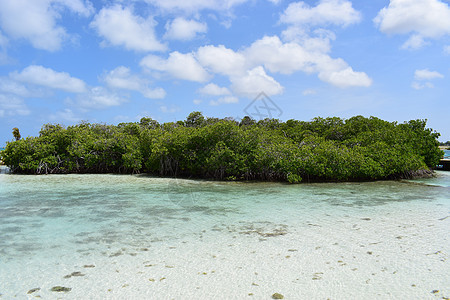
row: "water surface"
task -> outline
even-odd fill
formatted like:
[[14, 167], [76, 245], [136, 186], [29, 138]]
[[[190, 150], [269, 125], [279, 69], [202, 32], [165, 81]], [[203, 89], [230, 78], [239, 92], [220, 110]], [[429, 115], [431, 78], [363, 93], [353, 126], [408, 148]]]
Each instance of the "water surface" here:
[[[450, 173], [438, 172], [437, 178], [409, 181], [387, 181], [360, 183], [335, 183], [291, 185], [278, 183], [215, 182], [207, 181], [157, 178], [143, 175], [59, 175], [37, 176], [7, 174], [3, 166], [0, 178], [0, 292], [7, 299], [14, 297], [26, 299], [31, 296], [77, 298], [129, 298], [160, 295], [179, 299], [202, 296], [218, 298], [239, 297], [270, 297], [272, 291], [284, 290], [285, 296], [328, 297], [344, 299], [348, 296], [382, 298], [408, 295], [413, 297], [449, 297], [450, 275], [448, 269], [450, 205]], [[53, 286], [71, 287], [70, 292], [51, 292]], [[397, 278], [386, 277], [387, 271], [392, 276], [402, 272]], [[378, 257], [368, 253], [378, 251]], [[353, 268], [346, 269], [352, 260]], [[33, 288], [41, 289], [27, 294]]]

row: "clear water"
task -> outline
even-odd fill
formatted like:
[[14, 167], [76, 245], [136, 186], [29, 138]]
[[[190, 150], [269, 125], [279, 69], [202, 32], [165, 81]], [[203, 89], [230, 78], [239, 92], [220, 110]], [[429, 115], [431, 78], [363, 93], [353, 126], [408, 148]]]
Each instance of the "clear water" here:
[[450, 150], [444, 150], [444, 158], [450, 158]]
[[[44, 298], [130, 299], [143, 297], [187, 299], [200, 296], [222, 299], [253, 295], [258, 298], [270, 296], [276, 287], [284, 287], [286, 295], [304, 293], [304, 297], [321, 298], [371, 297], [383, 299], [401, 296], [422, 299], [435, 296], [450, 297], [450, 275], [448, 265], [450, 216], [450, 172], [438, 172], [437, 178], [409, 181], [393, 181], [358, 183], [338, 183], [290, 185], [277, 183], [229, 183], [120, 175], [57, 175], [41, 176], [11, 175], [1, 166], [0, 180], [0, 298], [28, 298], [39, 295]], [[324, 275], [307, 274], [308, 265], [318, 267], [334, 258], [337, 265], [342, 256], [355, 261], [360, 276], [349, 275], [337, 267], [330, 267], [328, 281]], [[217, 279], [197, 279], [204, 265], [223, 270], [222, 280], [237, 279], [226, 283]], [[378, 242], [386, 240], [378, 260], [386, 263], [382, 268], [374, 261], [368, 261], [367, 247], [381, 247]], [[392, 265], [403, 272], [401, 279], [379, 277], [380, 283], [367, 288], [385, 268], [393, 274]], [[273, 270], [286, 263], [276, 257], [285, 251], [295, 264], [287, 264], [281, 273]], [[241, 282], [258, 273], [260, 284], [243, 286]], [[65, 286], [73, 289], [68, 292], [51, 292], [52, 286]], [[301, 276], [324, 276], [324, 280], [301, 281]], [[310, 263], [302, 261], [315, 251], [325, 251], [310, 258]], [[156, 271], [147, 274], [149, 262], [154, 262]], [[224, 261], [215, 265], [212, 257], [221, 255]], [[295, 271], [293, 265], [303, 265], [302, 271]], [[423, 270], [432, 274], [417, 275], [417, 270]], [[411, 258], [401, 258], [407, 250]], [[156, 285], [149, 287], [152, 275]], [[82, 272], [80, 276], [69, 276], [74, 272]], [[302, 282], [300, 286], [293, 285], [296, 279]], [[235, 272], [243, 272], [241, 280]], [[332, 247], [341, 247], [338, 254]], [[283, 282], [291, 276], [293, 282]], [[168, 284], [170, 278], [174, 279], [173, 285]], [[27, 294], [33, 288], [41, 289]]]

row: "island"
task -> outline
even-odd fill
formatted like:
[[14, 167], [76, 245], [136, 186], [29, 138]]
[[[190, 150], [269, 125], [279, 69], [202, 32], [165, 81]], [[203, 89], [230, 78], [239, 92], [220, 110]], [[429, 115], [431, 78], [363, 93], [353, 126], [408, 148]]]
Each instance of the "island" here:
[[257, 121], [247, 116], [240, 120], [229, 118], [207, 118], [200, 112], [192, 112], [184, 121], [161, 123], [145, 116], [139, 122], [121, 123], [117, 125], [95, 124], [84, 122], [67, 127], [57, 124], [45, 124], [37, 137], [20, 138], [7, 144], [4, 150], [0, 152], [0, 158], [12, 173], [35, 174], [92, 173], [116, 173], [127, 174], [146, 173], [159, 176], [209, 179], [218, 180], [243, 180], [282, 181], [292, 183], [326, 181], [358, 181], [407, 178], [433, 175], [432, 168], [438, 164], [443, 155], [437, 139], [440, 135], [426, 126], [426, 120], [412, 120], [404, 123], [390, 122], [374, 117], [357, 116], [346, 119], [335, 117], [315, 118], [310, 121], [267, 119]]

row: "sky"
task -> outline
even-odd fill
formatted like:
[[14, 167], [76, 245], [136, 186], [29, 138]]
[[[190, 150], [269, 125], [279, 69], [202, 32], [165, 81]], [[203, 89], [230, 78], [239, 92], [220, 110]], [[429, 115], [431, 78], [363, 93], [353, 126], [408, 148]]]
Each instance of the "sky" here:
[[238, 120], [247, 114], [255, 118], [274, 117], [283, 120], [294, 119], [308, 121], [317, 116], [349, 118], [356, 115], [371, 116], [400, 123], [413, 119], [428, 119], [428, 126], [441, 133], [440, 142], [450, 141], [450, 0], [372, 0], [368, 1], [330, 0], [309, 1], [263, 0], [0, 0], [0, 148], [13, 139], [12, 128], [19, 127], [22, 137], [37, 136], [42, 125], [48, 123], [70, 126], [82, 122], [116, 124], [123, 122], [137, 122], [143, 117], [150, 117], [160, 122], [183, 120], [193, 111], [200, 111], [207, 117], [232, 117]]

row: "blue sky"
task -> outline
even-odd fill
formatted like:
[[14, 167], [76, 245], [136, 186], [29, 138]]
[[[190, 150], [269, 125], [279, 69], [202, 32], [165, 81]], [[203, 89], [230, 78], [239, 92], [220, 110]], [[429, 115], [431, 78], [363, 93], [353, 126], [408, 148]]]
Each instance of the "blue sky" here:
[[358, 1], [336, 0], [304, 1], [264, 0], [0, 0], [0, 146], [12, 139], [12, 127], [18, 127], [23, 137], [37, 135], [43, 123], [59, 123], [67, 126], [84, 121], [113, 124], [137, 121], [145, 115], [162, 122], [182, 120], [192, 111], [201, 111], [205, 116], [242, 118], [246, 107], [263, 91], [282, 111], [280, 119], [310, 120], [314, 117], [337, 116], [347, 118], [355, 115], [374, 116], [391, 121], [401, 122], [412, 119], [428, 119], [428, 126], [441, 133], [441, 141], [450, 140], [450, 11], [450, 0], [384, 0]]

